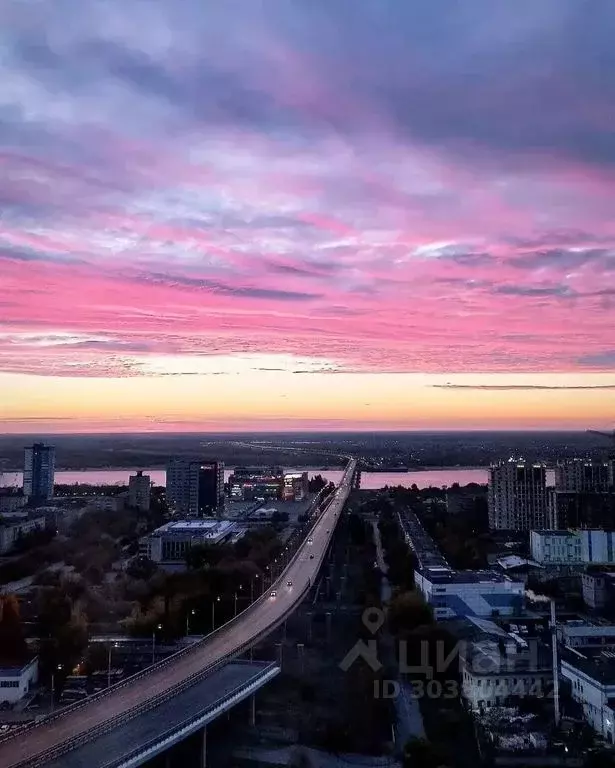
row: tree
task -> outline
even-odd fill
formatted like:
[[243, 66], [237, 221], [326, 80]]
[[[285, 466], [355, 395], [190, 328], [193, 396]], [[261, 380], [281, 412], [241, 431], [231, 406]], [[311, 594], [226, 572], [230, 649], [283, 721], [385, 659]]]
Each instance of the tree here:
[[414, 591], [403, 592], [392, 599], [389, 606], [388, 618], [390, 627], [392, 633], [397, 633], [401, 631], [409, 631], [424, 625], [430, 625], [434, 622], [432, 609], [424, 600], [420, 593], [413, 590]]
[[12, 595], [0, 595], [0, 648], [6, 659], [11, 660], [20, 661], [27, 658], [28, 650], [20, 616], [19, 605], [16, 597]]
[[405, 744], [403, 759], [403, 768], [447, 768], [451, 765], [448, 755], [442, 746], [434, 744], [422, 738], [412, 738]]
[[327, 481], [322, 477], [323, 476], [319, 474], [309, 479], [309, 492], [315, 494], [319, 493], [327, 484]]
[[597, 751], [588, 755], [584, 763], [584, 768], [615, 768], [615, 757], [611, 752], [604, 750], [606, 751]]

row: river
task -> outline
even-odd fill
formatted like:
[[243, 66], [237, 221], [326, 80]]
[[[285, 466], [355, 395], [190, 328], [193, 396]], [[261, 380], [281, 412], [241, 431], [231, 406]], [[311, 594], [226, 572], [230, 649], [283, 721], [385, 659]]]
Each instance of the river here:
[[[361, 487], [365, 489], [378, 489], [387, 486], [396, 486], [400, 485], [408, 487], [415, 484], [420, 488], [449, 486], [456, 482], [462, 485], [473, 483], [486, 484], [488, 479], [488, 468], [461, 468], [444, 468], [424, 470], [415, 470], [408, 472], [394, 472], [362, 473]], [[81, 483], [95, 485], [127, 485], [129, 476], [136, 470], [124, 469], [86, 469], [78, 471], [56, 471], [55, 476], [55, 484], [70, 484]], [[18, 472], [0, 473], [0, 486], [22, 487], [22, 473]], [[310, 475], [321, 474], [327, 479], [336, 483], [341, 479], [342, 470], [320, 470], [316, 468], [308, 468]], [[166, 471], [161, 469], [143, 469], [144, 473], [149, 475], [155, 485], [166, 485]], [[547, 481], [548, 485], [553, 485], [553, 470], [547, 470]], [[226, 481], [233, 470], [228, 468], [225, 472]], [[300, 469], [288, 468], [288, 471], [303, 471]]]

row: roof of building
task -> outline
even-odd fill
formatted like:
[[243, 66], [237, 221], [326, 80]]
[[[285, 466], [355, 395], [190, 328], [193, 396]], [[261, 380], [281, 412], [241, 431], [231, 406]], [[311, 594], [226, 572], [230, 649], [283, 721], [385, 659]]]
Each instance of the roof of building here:
[[504, 570], [510, 570], [526, 568], [543, 568], [543, 566], [532, 560], [515, 555], [508, 555], [498, 559], [497, 564]]
[[615, 685], [615, 652], [598, 648], [584, 648], [581, 650], [573, 648], [565, 647], [561, 649], [561, 661], [586, 675], [599, 683], [607, 685]]
[[493, 570], [456, 570], [449, 567], [435, 566], [427, 566], [416, 570], [419, 574], [433, 583], [448, 583], [465, 584], [488, 583], [517, 583], [521, 585], [523, 582], [516, 582], [506, 575]]
[[234, 521], [215, 519], [200, 519], [195, 519], [172, 521], [155, 530], [153, 534], [175, 534], [182, 535], [189, 534], [214, 537], [224, 532], [231, 532], [235, 525]]

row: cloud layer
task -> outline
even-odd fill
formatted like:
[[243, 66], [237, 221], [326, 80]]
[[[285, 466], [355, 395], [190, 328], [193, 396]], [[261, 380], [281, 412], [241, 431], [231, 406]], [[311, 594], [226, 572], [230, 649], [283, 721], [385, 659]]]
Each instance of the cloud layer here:
[[203, 362], [232, 356], [261, 368], [264, 354], [284, 361], [283, 370], [474, 372], [613, 370], [615, 313], [615, 140], [612, 128], [615, 58], [610, 32], [615, 24], [615, 7], [607, 0], [596, 0], [589, 15], [585, 4], [571, 0], [525, 0], [497, 6], [487, 0], [437, 1], [265, 0], [259, 3], [154, 0], [58, 1], [52, 6], [9, 0], [0, 7], [0, 46], [3, 50], [0, 119], [0, 371], [63, 376], [129, 376], [233, 372], [233, 365]]

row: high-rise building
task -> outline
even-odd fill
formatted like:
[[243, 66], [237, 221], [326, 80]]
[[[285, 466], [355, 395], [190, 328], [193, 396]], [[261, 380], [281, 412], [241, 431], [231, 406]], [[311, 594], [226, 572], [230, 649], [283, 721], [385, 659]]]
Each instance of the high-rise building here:
[[150, 476], [144, 475], [142, 471], [138, 471], [136, 475], [129, 476], [129, 506], [144, 511], [149, 511], [150, 507], [151, 483]]
[[556, 488], [548, 488], [548, 527], [552, 529], [584, 528], [593, 529], [615, 530], [615, 493], [596, 491], [585, 491], [563, 490]]
[[55, 465], [55, 448], [41, 443], [36, 443], [31, 446], [25, 448], [24, 455], [23, 492], [30, 502], [48, 500], [53, 498]]
[[545, 528], [547, 521], [547, 503], [546, 466], [541, 463], [530, 464], [522, 460], [511, 459], [491, 466], [488, 491], [489, 524], [491, 529], [520, 531]]
[[606, 492], [613, 488], [614, 483], [613, 472], [613, 462], [588, 460], [575, 458], [559, 462], [555, 469], [555, 489], [562, 491], [587, 492]]
[[224, 483], [224, 462], [214, 461], [212, 462], [198, 462], [196, 471], [198, 479], [197, 514], [200, 517], [211, 515], [220, 515], [223, 511], [225, 506]]
[[224, 462], [210, 461], [199, 461], [188, 459], [175, 458], [167, 464], [166, 479], [166, 494], [169, 508], [174, 514], [197, 517], [209, 515], [220, 515], [224, 507], [225, 500], [224, 493]]

